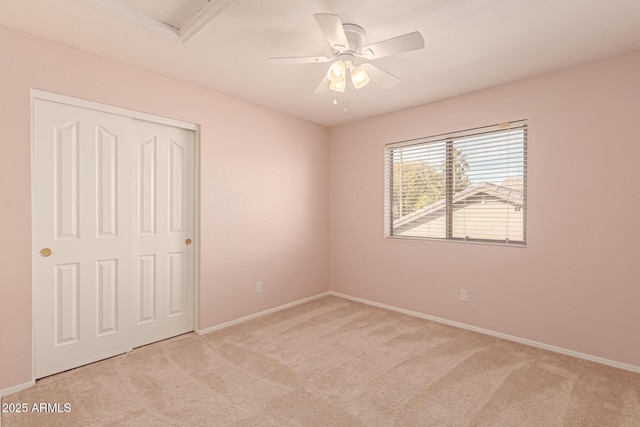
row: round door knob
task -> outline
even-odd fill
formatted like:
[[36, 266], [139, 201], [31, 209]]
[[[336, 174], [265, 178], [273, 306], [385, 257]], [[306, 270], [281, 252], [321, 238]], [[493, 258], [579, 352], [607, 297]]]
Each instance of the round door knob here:
[[49, 248], [44, 248], [40, 251], [40, 255], [43, 257], [48, 257], [52, 254], [52, 250]]
[[191, 245], [192, 241], [191, 239], [187, 239], [186, 238], [185, 243], [187, 246]]

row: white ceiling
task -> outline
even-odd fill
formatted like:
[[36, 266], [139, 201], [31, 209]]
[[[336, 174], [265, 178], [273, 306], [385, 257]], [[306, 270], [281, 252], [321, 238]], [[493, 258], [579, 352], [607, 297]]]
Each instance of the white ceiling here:
[[[152, 30], [97, 7], [89, 0], [0, 0], [0, 24], [239, 98], [327, 126], [332, 126], [473, 91], [544, 72], [640, 49], [640, 0], [261, 0], [224, 0], [225, 6], [215, 20], [185, 43], [173, 34]], [[329, 64], [280, 64], [269, 62], [267, 57], [331, 55], [330, 48], [313, 16], [314, 12], [339, 14], [344, 23], [354, 23], [366, 28], [366, 45], [417, 30], [425, 37], [425, 49], [377, 60], [373, 63], [400, 77], [402, 82], [387, 91], [373, 84], [348, 92], [348, 110], [344, 112], [341, 98], [338, 106], [332, 105], [333, 94], [314, 95], [313, 91], [326, 73]], [[155, 18], [181, 26], [206, 0], [119, 0], [147, 14], [159, 13]]]

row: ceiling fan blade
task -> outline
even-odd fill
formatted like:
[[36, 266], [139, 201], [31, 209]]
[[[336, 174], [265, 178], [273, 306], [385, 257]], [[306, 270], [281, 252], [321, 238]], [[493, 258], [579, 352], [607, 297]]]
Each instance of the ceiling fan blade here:
[[330, 58], [323, 56], [312, 56], [308, 57], [270, 57], [268, 60], [285, 64], [292, 64], [315, 63], [325, 63], [330, 61]]
[[365, 63], [360, 65], [368, 74], [372, 82], [373, 82], [381, 86], [385, 89], [389, 89], [397, 84], [400, 80], [400, 78], [372, 64]]
[[424, 48], [424, 39], [420, 32], [417, 31], [392, 38], [364, 47], [362, 50], [364, 56], [369, 59], [376, 59], [396, 54], [420, 49]]
[[313, 14], [319, 26], [332, 48], [339, 51], [343, 51], [349, 48], [349, 43], [345, 34], [340, 17], [338, 15], [328, 14]]
[[326, 93], [329, 91], [330, 87], [330, 82], [327, 76], [324, 77], [324, 78], [316, 88], [314, 91], [314, 94], [321, 94]]

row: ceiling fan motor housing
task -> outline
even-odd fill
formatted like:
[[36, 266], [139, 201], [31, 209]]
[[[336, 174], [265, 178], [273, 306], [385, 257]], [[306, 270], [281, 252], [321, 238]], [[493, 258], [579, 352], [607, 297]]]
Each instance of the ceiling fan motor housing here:
[[337, 55], [337, 59], [338, 61], [342, 61], [344, 63], [346, 68], [350, 70], [356, 63], [354, 56], [350, 53], [341, 53]]
[[363, 45], [366, 33], [364, 29], [358, 25], [352, 24], [343, 24], [342, 26], [349, 44], [348, 48], [343, 52], [350, 52], [360, 53]]

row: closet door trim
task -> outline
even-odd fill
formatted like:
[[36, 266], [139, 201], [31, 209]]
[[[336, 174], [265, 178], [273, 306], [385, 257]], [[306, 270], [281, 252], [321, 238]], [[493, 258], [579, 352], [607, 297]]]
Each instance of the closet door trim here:
[[96, 110], [102, 112], [114, 114], [141, 120], [153, 122], [194, 131], [199, 131], [199, 125], [178, 120], [164, 117], [119, 107], [68, 96], [45, 91], [37, 89], [31, 89], [32, 107], [33, 105], [33, 100], [38, 99], [46, 100], [88, 109]]

